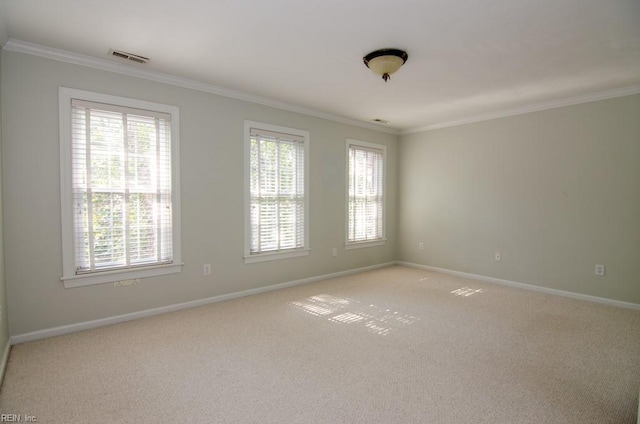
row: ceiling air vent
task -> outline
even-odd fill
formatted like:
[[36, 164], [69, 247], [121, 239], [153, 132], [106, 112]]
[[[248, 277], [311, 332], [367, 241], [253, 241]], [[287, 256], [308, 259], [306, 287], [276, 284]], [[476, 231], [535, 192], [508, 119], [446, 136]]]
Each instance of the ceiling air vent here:
[[137, 63], [144, 64], [148, 63], [150, 59], [149, 58], [134, 54], [116, 50], [110, 49], [109, 51], [109, 55], [119, 58], [123, 60], [132, 61]]

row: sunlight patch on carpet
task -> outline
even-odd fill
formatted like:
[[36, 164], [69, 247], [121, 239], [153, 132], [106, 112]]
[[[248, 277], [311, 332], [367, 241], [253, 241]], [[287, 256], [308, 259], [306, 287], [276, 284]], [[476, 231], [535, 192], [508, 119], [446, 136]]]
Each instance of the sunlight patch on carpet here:
[[462, 287], [462, 288], [449, 292], [457, 296], [462, 296], [467, 297], [484, 292], [484, 289], [475, 289], [467, 287]]
[[289, 302], [289, 305], [308, 314], [318, 317], [326, 317], [330, 322], [349, 325], [355, 324], [360, 325], [369, 332], [379, 335], [385, 336], [394, 330], [405, 326], [410, 325], [419, 320], [416, 316], [405, 314], [385, 308], [381, 308], [373, 304], [365, 305], [361, 305], [361, 302], [353, 299], [338, 297], [326, 294], [319, 294], [300, 300]]

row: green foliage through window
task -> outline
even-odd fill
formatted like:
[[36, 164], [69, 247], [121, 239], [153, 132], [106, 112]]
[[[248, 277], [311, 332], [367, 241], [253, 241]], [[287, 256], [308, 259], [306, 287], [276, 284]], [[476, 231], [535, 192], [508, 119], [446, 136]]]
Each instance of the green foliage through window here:
[[157, 113], [146, 114], [142, 111], [95, 103], [73, 100], [72, 105], [72, 174], [74, 213], [76, 274], [146, 265], [172, 263], [171, 131], [169, 116]]

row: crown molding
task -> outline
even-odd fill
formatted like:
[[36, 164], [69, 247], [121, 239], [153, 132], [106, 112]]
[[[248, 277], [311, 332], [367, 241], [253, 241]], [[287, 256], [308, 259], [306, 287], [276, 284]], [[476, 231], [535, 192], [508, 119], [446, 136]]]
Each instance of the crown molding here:
[[640, 94], [640, 85], [602, 91], [536, 103], [520, 107], [510, 108], [466, 118], [438, 123], [401, 130], [382, 126], [348, 118], [287, 103], [237, 90], [229, 89], [212, 84], [138, 67], [110, 60], [76, 53], [10, 38], [4, 46], [4, 50], [28, 54], [87, 67], [194, 90], [261, 105], [340, 123], [394, 135], [406, 135], [518, 115], [595, 101], [631, 95]]
[[265, 97], [255, 95], [238, 90], [229, 89], [212, 84], [147, 69], [136, 68], [130, 65], [109, 60], [40, 45], [15, 39], [9, 39], [4, 46], [4, 50], [32, 55], [68, 63], [120, 74], [208, 93], [270, 107], [367, 129], [395, 135], [399, 135], [399, 130], [382, 127], [377, 125], [307, 108]]
[[399, 134], [404, 135], [423, 132], [438, 129], [474, 123], [518, 115], [550, 109], [608, 99], [636, 94], [640, 94], [640, 85], [633, 86], [591, 93], [581, 95], [562, 98], [549, 101], [536, 103], [520, 107], [510, 108], [471, 117], [463, 119], [434, 124], [400, 131]]

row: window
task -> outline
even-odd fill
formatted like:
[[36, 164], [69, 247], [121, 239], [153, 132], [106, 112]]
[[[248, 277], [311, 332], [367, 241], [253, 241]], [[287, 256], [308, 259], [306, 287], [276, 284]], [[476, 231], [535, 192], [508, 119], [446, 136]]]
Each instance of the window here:
[[386, 146], [353, 140], [347, 140], [348, 174], [347, 173], [348, 184], [347, 233], [346, 248], [367, 247], [384, 244], [385, 240], [385, 199], [384, 195], [385, 185], [385, 162]]
[[181, 268], [178, 187], [178, 111], [175, 107], [64, 88], [60, 88], [61, 170], [63, 245], [63, 279], [65, 288], [180, 272]]
[[309, 132], [250, 121], [245, 121], [245, 174], [247, 188], [246, 192], [245, 231], [245, 263], [250, 263], [308, 255], [308, 202], [307, 187]]

